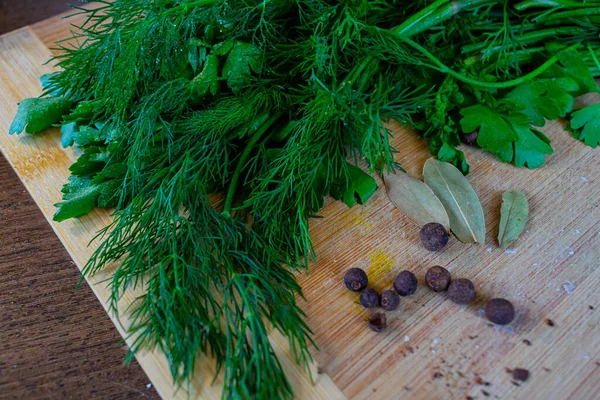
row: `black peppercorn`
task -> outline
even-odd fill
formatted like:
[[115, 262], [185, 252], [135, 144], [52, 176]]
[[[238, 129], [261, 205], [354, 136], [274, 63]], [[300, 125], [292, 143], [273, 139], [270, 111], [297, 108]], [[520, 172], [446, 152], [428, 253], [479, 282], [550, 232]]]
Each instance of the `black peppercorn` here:
[[507, 300], [500, 298], [494, 298], [487, 303], [485, 307], [485, 313], [488, 320], [495, 324], [501, 325], [505, 325], [510, 323], [514, 319], [515, 315], [515, 311], [512, 303]]
[[451, 276], [449, 271], [444, 268], [440, 266], [435, 266], [426, 271], [425, 279], [427, 286], [436, 292], [446, 291], [450, 284], [451, 280]]
[[474, 299], [475, 295], [475, 289], [473, 284], [470, 280], [461, 278], [452, 281], [449, 286], [448, 291], [448, 297], [453, 301], [458, 304], [468, 304]]
[[387, 321], [386, 316], [384, 313], [378, 313], [380, 312], [372, 314], [369, 318], [369, 325], [370, 329], [376, 332], [380, 332], [384, 330], [385, 329], [387, 325]]
[[381, 295], [381, 299], [380, 301], [381, 305], [385, 310], [390, 311], [397, 309], [399, 305], [400, 301], [400, 299], [397, 293], [391, 290], [384, 290]]
[[367, 286], [368, 282], [368, 278], [366, 274], [362, 269], [358, 268], [352, 268], [348, 270], [344, 278], [344, 282], [347, 288], [352, 291], [358, 292], [362, 290]]
[[427, 224], [423, 226], [420, 232], [420, 238], [425, 248], [430, 251], [438, 251], [442, 249], [447, 243], [449, 238], [446, 230], [443, 225], [433, 222]]
[[368, 289], [363, 290], [360, 295], [360, 303], [366, 308], [374, 308], [378, 306], [379, 304], [379, 295], [376, 290], [375, 290], [371, 288], [366, 288]]
[[416, 291], [418, 283], [416, 276], [410, 271], [404, 270], [399, 273], [394, 282], [394, 287], [397, 293], [401, 296], [407, 296], [412, 294]]
[[478, 133], [478, 129], [474, 131], [469, 133], [462, 133], [461, 135], [461, 139], [463, 143], [470, 145], [476, 145], [477, 143]]
[[527, 369], [519, 368], [515, 368], [512, 372], [512, 376], [514, 380], [520, 381], [524, 382], [528, 380], [529, 376], [529, 372]]

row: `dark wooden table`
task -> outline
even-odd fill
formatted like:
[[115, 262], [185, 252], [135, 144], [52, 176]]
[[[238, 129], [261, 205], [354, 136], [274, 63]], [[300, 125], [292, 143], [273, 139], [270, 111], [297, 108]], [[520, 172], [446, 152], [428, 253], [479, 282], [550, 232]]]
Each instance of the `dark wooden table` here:
[[[77, 292], [76, 285], [80, 277], [78, 269], [5, 159], [0, 155], [0, 399], [88, 399], [92, 398], [115, 399], [136, 398], [152, 399], [159, 398], [137, 361], [125, 366], [123, 359], [127, 353], [127, 347], [119, 342], [122, 339], [88, 285], [84, 283]], [[0, 34], [65, 11], [66, 0], [0, 0]]]

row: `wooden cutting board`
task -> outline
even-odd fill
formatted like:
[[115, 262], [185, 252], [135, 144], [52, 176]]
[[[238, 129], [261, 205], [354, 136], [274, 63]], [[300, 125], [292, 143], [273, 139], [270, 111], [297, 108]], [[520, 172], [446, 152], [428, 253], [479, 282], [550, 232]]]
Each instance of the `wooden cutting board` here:
[[[391, 399], [405, 398], [426, 399], [504, 398], [535, 399], [596, 398], [600, 383], [600, 153], [573, 139], [559, 123], [549, 123], [542, 130], [552, 139], [555, 152], [543, 167], [533, 171], [504, 164], [477, 149], [464, 148], [473, 171], [468, 177], [482, 201], [486, 220], [486, 244], [466, 245], [453, 238], [442, 252], [432, 253], [423, 249], [418, 238], [418, 230], [392, 206], [379, 180], [380, 190], [364, 205], [349, 209], [343, 204], [329, 199], [321, 214], [326, 218], [314, 220], [311, 229], [318, 257], [307, 273], [298, 276], [307, 300], [301, 302], [319, 350], [314, 349], [313, 381], [293, 363], [284, 339], [274, 331], [270, 337], [293, 385], [297, 397], [309, 399], [362, 398]], [[45, 63], [51, 56], [52, 42], [68, 35], [70, 21], [54, 18], [0, 37], [0, 147], [78, 266], [82, 267], [98, 243], [88, 245], [94, 234], [110, 220], [108, 213], [99, 209], [82, 218], [61, 223], [51, 221], [55, 203], [61, 199], [60, 189], [69, 176], [68, 166], [77, 158], [74, 149], [61, 149], [59, 130], [53, 129], [43, 134], [10, 136], [7, 131], [21, 99], [40, 95], [39, 76], [54, 69]], [[426, 270], [433, 265], [443, 265], [456, 277], [470, 278], [479, 292], [475, 303], [467, 307], [459, 306], [421, 285], [414, 296], [402, 299], [400, 310], [388, 313], [389, 327], [378, 335], [368, 329], [366, 319], [369, 313], [360, 307], [357, 295], [346, 290], [342, 283], [344, 273], [351, 267], [365, 268], [375, 289], [390, 288], [395, 275], [404, 268], [413, 271], [422, 282]], [[211, 384], [214, 373], [214, 361], [199, 356], [197, 372], [187, 393], [173, 386], [164, 354], [145, 351], [136, 357], [163, 398], [220, 398], [221, 378]], [[496, 241], [502, 192], [517, 189], [523, 191], [530, 201], [530, 219], [524, 233], [508, 252], [500, 249]], [[423, 164], [429, 156], [425, 142], [393, 125], [395, 147], [400, 151], [397, 159], [409, 173], [420, 178]], [[501, 328], [488, 323], [481, 312], [486, 300], [497, 296], [512, 300], [519, 316], [511, 325]], [[102, 304], [106, 307], [109, 294], [102, 282], [109, 271], [87, 279]], [[513, 383], [506, 369], [517, 367], [527, 368], [532, 375], [526, 383]], [[110, 316], [123, 336], [130, 321], [126, 313]], [[123, 301], [124, 306], [136, 295], [128, 292]]]

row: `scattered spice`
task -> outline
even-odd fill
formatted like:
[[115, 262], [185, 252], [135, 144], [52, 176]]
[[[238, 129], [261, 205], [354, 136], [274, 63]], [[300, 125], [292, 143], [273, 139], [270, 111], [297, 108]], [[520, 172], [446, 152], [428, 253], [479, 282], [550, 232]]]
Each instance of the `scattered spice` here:
[[449, 238], [446, 230], [443, 225], [435, 222], [431, 222], [423, 226], [420, 232], [420, 238], [425, 248], [430, 251], [438, 251], [442, 249], [447, 243]]
[[476, 145], [479, 131], [477, 130], [472, 131], [474, 132], [466, 133], [462, 133], [460, 137], [462, 142], [471, 146]]
[[590, 305], [587, 307], [591, 310], [594, 310], [594, 307], [591, 305]]
[[380, 301], [381, 305], [385, 310], [390, 311], [397, 309], [400, 303], [400, 299], [398, 295], [395, 291], [391, 290], [384, 290], [381, 295]]
[[379, 306], [379, 295], [377, 291], [371, 288], [366, 288], [368, 289], [363, 290], [360, 295], [360, 303], [366, 308], [374, 308], [378, 306]]
[[347, 288], [352, 291], [358, 292], [362, 290], [367, 287], [368, 283], [368, 278], [366, 273], [362, 269], [358, 268], [350, 268], [347, 272], [344, 278], [344, 282]]
[[385, 329], [387, 325], [387, 321], [386, 316], [384, 313], [378, 313], [380, 312], [372, 314], [369, 318], [369, 328], [375, 332], [380, 332], [384, 330]]
[[489, 397], [490, 393], [484, 390], [481, 390], [481, 392], [484, 396]]
[[407, 296], [413, 294], [417, 290], [418, 282], [416, 277], [411, 271], [404, 270], [399, 273], [394, 282], [394, 287], [397, 293], [401, 296]]
[[528, 370], [523, 368], [515, 368], [512, 372], [512, 376], [514, 380], [524, 382], [528, 380], [530, 374]]
[[468, 304], [474, 299], [475, 295], [475, 289], [473, 283], [467, 279], [459, 278], [451, 282], [448, 289], [448, 297], [454, 302], [458, 304]]
[[555, 324], [552, 319], [547, 318], [545, 321], [548, 326], [553, 327], [555, 326]]
[[451, 276], [449, 271], [444, 268], [440, 266], [434, 266], [427, 271], [425, 276], [425, 280], [428, 287], [434, 291], [439, 292], [447, 290], [447, 289], [450, 284], [451, 280]]
[[527, 339], [524, 339], [522, 342], [527, 345], [530, 346], [532, 345], [531, 341]]
[[505, 299], [499, 298], [494, 298], [487, 303], [485, 307], [485, 312], [487, 319], [495, 324], [504, 325], [508, 324], [513, 321], [515, 315], [515, 311], [512, 303]]
[[442, 378], [444, 376], [443, 374], [439, 372], [435, 372], [433, 376], [433, 380], [434, 379]]

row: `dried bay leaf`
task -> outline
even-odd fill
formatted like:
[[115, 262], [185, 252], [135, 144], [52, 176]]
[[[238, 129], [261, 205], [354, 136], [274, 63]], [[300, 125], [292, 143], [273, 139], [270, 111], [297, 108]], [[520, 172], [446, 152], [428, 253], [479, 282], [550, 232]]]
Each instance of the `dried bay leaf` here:
[[403, 172], [398, 172], [384, 176], [384, 178], [387, 194], [394, 205], [414, 223], [421, 227], [430, 222], [436, 222], [442, 225], [448, 230], [450, 229], [450, 224], [448, 215], [443, 205], [430, 188], [424, 183], [414, 178]]
[[473, 242], [484, 243], [485, 239], [485, 224], [483, 210], [476, 194], [471, 185], [459, 170], [451, 164], [439, 161], [433, 158], [428, 160], [425, 164], [423, 172], [425, 182], [437, 196], [447, 211], [450, 223], [450, 228], [460, 241], [465, 242]]
[[498, 237], [499, 245], [504, 249], [508, 248], [519, 236], [522, 232], [525, 226], [528, 216], [529, 209], [527, 199], [523, 193], [519, 191], [515, 191], [513, 192], [507, 192], [503, 193], [502, 198], [501, 214]]

